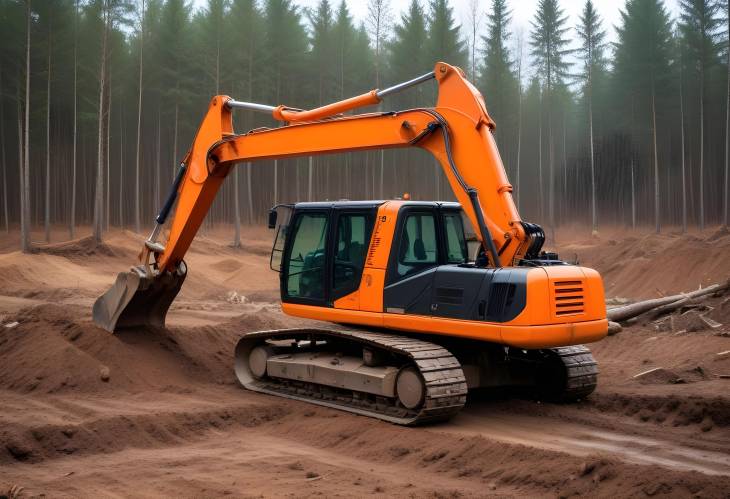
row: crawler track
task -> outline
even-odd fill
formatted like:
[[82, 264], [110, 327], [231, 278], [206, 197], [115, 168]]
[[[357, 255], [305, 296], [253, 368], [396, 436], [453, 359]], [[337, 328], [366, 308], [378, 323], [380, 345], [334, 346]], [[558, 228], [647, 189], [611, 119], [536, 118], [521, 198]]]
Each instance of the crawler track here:
[[[340, 330], [320, 329], [287, 329], [248, 333], [243, 336], [236, 347], [236, 375], [245, 388], [255, 391], [308, 402], [372, 417], [403, 425], [413, 425], [448, 420], [461, 410], [466, 401], [467, 389], [466, 380], [459, 361], [448, 351], [441, 346], [428, 342], [398, 335], [347, 329]], [[312, 338], [345, 340], [380, 349], [403, 357], [417, 367], [425, 382], [426, 392], [423, 404], [417, 410], [408, 410], [392, 399], [374, 396], [353, 391], [289, 380], [270, 378], [259, 380], [253, 378], [248, 368], [248, 354], [253, 347], [267, 340], [307, 339]]]
[[[466, 401], [467, 383], [459, 361], [444, 347], [427, 341], [395, 334], [349, 329], [327, 329], [303, 328], [252, 332], [242, 336], [236, 348], [236, 375], [243, 386], [250, 390], [321, 405], [404, 425], [413, 425], [448, 420], [461, 410]], [[346, 341], [388, 352], [417, 367], [425, 382], [426, 390], [424, 402], [418, 409], [409, 410], [393, 399], [335, 387], [288, 379], [272, 378], [256, 379], [249, 373], [248, 360], [250, 350], [268, 340], [280, 342], [284, 340], [312, 340], [310, 339]], [[595, 390], [598, 376], [598, 366], [589, 349], [581, 345], [533, 351], [537, 356], [523, 368], [537, 369], [536, 383], [543, 399], [558, 402], [572, 402], [584, 398]]]
[[597, 363], [588, 348], [583, 345], [560, 347], [547, 350], [546, 367], [551, 371], [547, 378], [551, 386], [546, 387], [548, 398], [558, 402], [572, 402], [583, 398], [591, 394], [596, 388], [599, 371]]

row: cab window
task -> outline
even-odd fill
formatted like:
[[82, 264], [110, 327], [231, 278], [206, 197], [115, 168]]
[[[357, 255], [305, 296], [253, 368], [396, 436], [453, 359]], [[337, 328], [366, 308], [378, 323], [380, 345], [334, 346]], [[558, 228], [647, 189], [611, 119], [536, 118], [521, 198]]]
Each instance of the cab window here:
[[342, 214], [338, 218], [333, 279], [333, 289], [334, 299], [358, 289], [369, 244], [371, 225], [369, 218], [366, 214]]
[[443, 217], [446, 240], [446, 257], [447, 263], [466, 263], [468, 256], [468, 251], [464, 233], [463, 221], [460, 213], [446, 213]]
[[328, 216], [324, 213], [305, 213], [296, 218], [292, 232], [292, 243], [286, 279], [286, 292], [289, 297], [324, 300], [325, 280], [325, 248], [328, 224]]
[[438, 264], [437, 239], [435, 216], [431, 213], [413, 213], [408, 215], [403, 226], [398, 254], [398, 277], [404, 277], [425, 270]]

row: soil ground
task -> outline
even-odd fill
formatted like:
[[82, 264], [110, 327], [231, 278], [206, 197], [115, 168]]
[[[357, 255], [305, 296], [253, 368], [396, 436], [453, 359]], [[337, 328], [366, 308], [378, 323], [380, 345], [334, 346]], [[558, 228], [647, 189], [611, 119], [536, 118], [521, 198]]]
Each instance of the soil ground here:
[[[302, 324], [279, 311], [277, 275], [267, 269], [271, 234], [264, 229], [248, 229], [242, 250], [227, 245], [229, 230], [210, 230], [196, 240], [186, 261], [191, 271], [180, 295], [170, 311], [166, 331], [132, 331], [111, 335], [94, 326], [90, 317], [91, 304], [134, 259], [142, 238], [128, 232], [111, 232], [104, 245], [95, 246], [89, 238], [42, 246], [30, 256], [17, 252], [17, 237], [0, 235], [0, 496], [22, 489], [17, 497], [257, 497], [264, 496], [531, 497], [587, 495], [601, 497], [730, 497], [730, 378], [730, 333], [730, 295], [712, 297], [703, 313], [721, 325], [710, 329], [641, 321], [590, 347], [601, 366], [600, 386], [590, 398], [572, 405], [553, 405], [488, 393], [471, 394], [466, 409], [449, 423], [410, 429], [332, 410], [245, 391], [236, 384], [232, 368], [232, 349], [242, 332]], [[585, 228], [558, 231], [556, 246], [562, 257], [600, 270], [609, 298], [638, 299], [691, 290], [730, 278], [730, 232], [720, 229], [686, 235], [670, 232], [656, 236], [611, 229], [591, 238]], [[650, 375], [633, 377], [657, 367]]]

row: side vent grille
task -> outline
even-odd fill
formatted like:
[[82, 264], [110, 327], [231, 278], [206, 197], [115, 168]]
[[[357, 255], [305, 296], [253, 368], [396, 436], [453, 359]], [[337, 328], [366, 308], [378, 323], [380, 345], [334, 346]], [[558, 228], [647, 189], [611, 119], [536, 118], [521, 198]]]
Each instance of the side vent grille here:
[[555, 315], [559, 317], [569, 315], [582, 314], [584, 311], [584, 286], [582, 280], [572, 280], [568, 281], [554, 281], [554, 293]]
[[488, 300], [487, 317], [493, 320], [499, 320], [503, 315], [507, 309], [507, 308], [511, 306], [514, 299], [516, 288], [514, 284], [506, 283], [494, 283], [491, 287]]
[[461, 288], [447, 288], [441, 287], [436, 289], [436, 298], [438, 303], [450, 305], [461, 305], [463, 302], [463, 298], [464, 290]]

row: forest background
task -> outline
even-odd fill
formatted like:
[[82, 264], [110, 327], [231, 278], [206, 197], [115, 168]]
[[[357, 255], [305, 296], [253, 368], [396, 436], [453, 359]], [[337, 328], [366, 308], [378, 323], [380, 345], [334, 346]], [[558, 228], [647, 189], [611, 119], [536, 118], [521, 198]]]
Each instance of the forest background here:
[[[728, 223], [730, 100], [727, 0], [681, 0], [672, 11], [660, 0], [628, 0], [621, 4], [614, 37], [590, 0], [584, 1], [578, 23], [571, 24], [559, 0], [539, 0], [528, 30], [515, 29], [508, 0], [466, 0], [467, 20], [457, 20], [449, 0], [411, 0], [402, 12], [395, 12], [389, 0], [369, 0], [365, 19], [355, 20], [344, 0], [320, 0], [308, 8], [290, 0], [91, 0], [0, 0], [0, 231], [21, 230], [21, 248], [32, 249], [31, 229], [40, 228], [47, 242], [61, 225], [73, 239], [79, 226], [90, 226], [98, 241], [113, 226], [144, 233], [150, 226], [213, 95], [225, 94], [241, 100], [308, 108], [413, 78], [430, 70], [437, 60], [461, 66], [483, 94], [496, 127], [495, 135], [523, 219], [551, 228], [579, 222], [589, 231], [608, 225], [659, 231], [668, 226], [687, 228]], [[389, 199], [408, 191], [414, 199], [454, 199], [438, 164], [422, 150], [389, 150], [240, 164], [228, 178], [205, 224], [232, 224], [232, 244], [241, 244], [241, 224], [260, 224], [270, 206], [282, 202], [343, 199]], [[430, 105], [436, 101], [433, 84], [387, 99], [382, 111]], [[268, 116], [237, 111], [234, 120], [237, 132], [276, 124]]]

